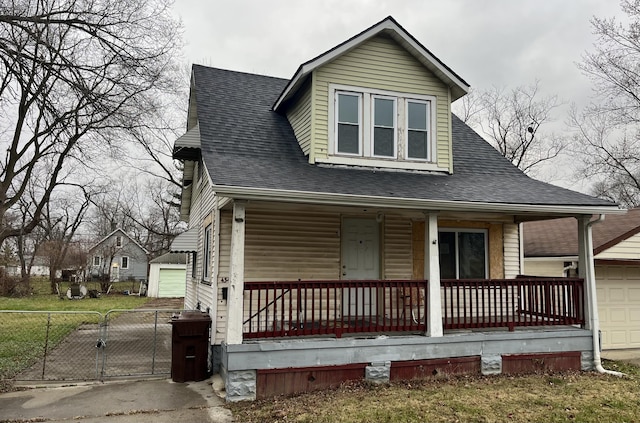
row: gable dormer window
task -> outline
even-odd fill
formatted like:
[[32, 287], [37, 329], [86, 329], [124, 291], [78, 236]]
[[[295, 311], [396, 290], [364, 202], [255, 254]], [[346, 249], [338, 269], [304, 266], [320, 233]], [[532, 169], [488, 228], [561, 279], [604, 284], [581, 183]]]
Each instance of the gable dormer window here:
[[435, 169], [434, 157], [438, 157], [435, 152], [434, 115], [436, 98], [433, 96], [395, 92], [330, 84], [330, 105], [329, 116], [332, 130], [329, 135], [331, 153], [326, 162], [369, 166], [428, 169]]
[[430, 160], [430, 132], [429, 127], [430, 105], [430, 101], [425, 101], [407, 100], [406, 112], [407, 118], [407, 140], [406, 159]]
[[396, 122], [396, 98], [390, 97], [372, 96], [373, 104], [372, 103], [373, 113], [373, 123], [372, 144], [373, 156], [378, 157], [391, 158], [395, 158], [397, 149], [396, 144], [397, 133]]
[[337, 95], [337, 152], [340, 154], [361, 155], [362, 134], [361, 115], [361, 95], [352, 93], [340, 92]]

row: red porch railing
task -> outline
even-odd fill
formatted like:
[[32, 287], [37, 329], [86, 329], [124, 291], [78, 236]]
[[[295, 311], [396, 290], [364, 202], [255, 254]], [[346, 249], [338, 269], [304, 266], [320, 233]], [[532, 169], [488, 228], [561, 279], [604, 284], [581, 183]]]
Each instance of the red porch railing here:
[[502, 280], [441, 280], [443, 311], [443, 329], [460, 329], [506, 327], [512, 330], [518, 326], [571, 325], [584, 325], [584, 296], [583, 279], [573, 278], [533, 278], [521, 277], [516, 279]]
[[245, 282], [243, 338], [279, 337], [332, 334], [338, 337], [345, 333], [380, 332], [398, 332], [425, 331], [423, 297], [427, 281], [379, 280], [342, 280], [338, 281], [303, 281]]
[[[428, 281], [390, 280], [342, 280], [337, 281], [285, 281], [245, 282], [243, 334], [244, 339], [320, 335], [334, 335], [340, 338], [344, 333], [425, 332], [425, 294]], [[568, 278], [520, 278], [505, 280], [441, 280], [443, 329], [466, 329], [503, 327], [512, 330], [518, 326], [567, 325], [584, 325], [584, 291], [582, 279]]]

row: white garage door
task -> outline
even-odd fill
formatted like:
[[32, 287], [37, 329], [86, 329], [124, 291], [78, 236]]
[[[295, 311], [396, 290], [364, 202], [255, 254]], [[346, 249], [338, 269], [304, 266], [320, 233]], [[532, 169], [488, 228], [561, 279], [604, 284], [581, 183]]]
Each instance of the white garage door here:
[[158, 297], [184, 297], [186, 284], [185, 286], [186, 276], [185, 269], [163, 269], [161, 268], [159, 272], [159, 278]]
[[640, 348], [640, 266], [602, 266], [596, 265], [596, 272], [598, 308], [602, 333], [602, 349]]

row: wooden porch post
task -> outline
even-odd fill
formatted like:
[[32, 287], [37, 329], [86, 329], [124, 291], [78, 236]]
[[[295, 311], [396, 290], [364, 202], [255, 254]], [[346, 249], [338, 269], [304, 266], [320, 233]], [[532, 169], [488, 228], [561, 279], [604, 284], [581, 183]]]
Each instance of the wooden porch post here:
[[428, 287], [426, 295], [426, 299], [427, 309], [426, 316], [427, 336], [440, 337], [443, 335], [443, 329], [441, 299], [441, 293], [439, 259], [438, 230], [437, 213], [425, 213], [425, 236], [424, 240], [425, 244], [424, 276], [428, 281]]
[[241, 344], [242, 340], [244, 284], [245, 231], [245, 201], [234, 201], [233, 212], [231, 241], [229, 290], [227, 300], [227, 316], [226, 339], [227, 344]]
[[591, 305], [591, 299], [597, 294], [592, 291], [592, 286], [595, 286], [591, 279], [595, 278], [595, 274], [592, 251], [593, 251], [591, 232], [591, 228], [587, 224], [592, 219], [590, 215], [577, 217], [578, 223], [578, 276], [584, 279], [585, 296], [584, 300], [585, 322], [585, 329], [593, 330], [593, 313], [597, 313]]

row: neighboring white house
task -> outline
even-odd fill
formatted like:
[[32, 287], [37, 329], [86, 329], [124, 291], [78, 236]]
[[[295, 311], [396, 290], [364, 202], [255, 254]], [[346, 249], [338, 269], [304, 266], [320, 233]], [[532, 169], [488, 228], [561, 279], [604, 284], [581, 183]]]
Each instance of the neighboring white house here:
[[186, 284], [186, 255], [182, 253], [167, 253], [150, 261], [149, 278], [149, 282], [147, 294], [148, 297], [184, 297]]
[[[39, 256], [35, 256], [29, 272], [31, 276], [38, 276], [49, 277], [49, 266], [47, 257]], [[20, 276], [21, 272], [20, 264], [14, 264], [12, 265], [5, 266], [5, 270], [9, 276]], [[58, 278], [62, 276], [62, 270], [56, 270], [56, 277]], [[30, 257], [26, 257], [26, 261], [28, 262], [32, 259]]]
[[[602, 345], [604, 349], [640, 348], [640, 207], [629, 211], [624, 215], [607, 215], [603, 221], [593, 226], [593, 251], [595, 268], [599, 317], [602, 334]], [[552, 277], [575, 277], [578, 273], [578, 237], [576, 236], [577, 222], [574, 218], [559, 219], [524, 223], [523, 235], [524, 239], [524, 274], [529, 275]]]

